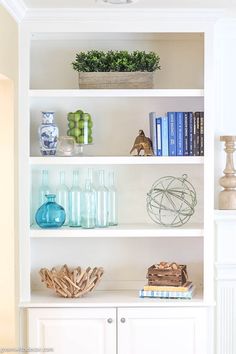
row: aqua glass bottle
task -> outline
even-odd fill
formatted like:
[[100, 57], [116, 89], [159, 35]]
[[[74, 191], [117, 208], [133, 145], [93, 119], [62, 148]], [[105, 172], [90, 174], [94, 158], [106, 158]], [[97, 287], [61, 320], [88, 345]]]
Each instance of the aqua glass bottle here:
[[96, 224], [96, 216], [95, 212], [96, 208], [95, 199], [95, 193], [93, 189], [92, 188], [91, 181], [88, 179], [86, 179], [84, 188], [81, 195], [81, 224], [82, 228], [90, 229], [91, 228], [95, 228]]
[[79, 186], [79, 171], [77, 170], [78, 171], [73, 171], [73, 184], [71, 189], [69, 193], [69, 226], [74, 227], [80, 227], [81, 225], [81, 192], [82, 192]]
[[108, 185], [108, 201], [109, 221], [109, 226], [113, 226], [118, 225], [118, 204], [117, 191], [115, 186], [114, 177], [114, 173], [112, 170], [110, 173], [109, 171], [108, 180], [109, 180]]
[[50, 194], [46, 195], [46, 201], [37, 211], [35, 217], [36, 222], [40, 228], [57, 228], [61, 227], [64, 223], [66, 217], [65, 212], [63, 207], [56, 203], [55, 198], [56, 198], [55, 194]]
[[36, 207], [40, 207], [43, 203], [44, 204], [46, 200], [47, 200], [45, 196], [48, 194], [50, 194], [50, 190], [48, 182], [48, 178], [49, 174], [48, 175], [48, 170], [42, 170], [41, 175], [41, 184], [38, 191], [38, 206]]
[[109, 221], [108, 216], [109, 218], [108, 209], [108, 190], [105, 185], [104, 171], [100, 169], [99, 174], [99, 184], [96, 190], [96, 226], [99, 227], [108, 227], [109, 225]]
[[58, 204], [62, 206], [64, 208], [66, 215], [66, 219], [64, 224], [66, 227], [69, 223], [69, 190], [65, 183], [65, 173], [64, 171], [60, 171], [60, 183], [56, 190], [56, 195]]

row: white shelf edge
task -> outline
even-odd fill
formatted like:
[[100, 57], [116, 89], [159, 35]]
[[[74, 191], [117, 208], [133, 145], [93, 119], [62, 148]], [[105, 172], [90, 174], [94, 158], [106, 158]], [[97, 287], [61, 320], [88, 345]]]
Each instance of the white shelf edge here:
[[236, 222], [236, 210], [223, 210], [215, 209], [214, 214], [215, 221], [216, 221], [223, 220], [221, 221], [227, 220], [231, 220]]
[[202, 225], [194, 224], [190, 226], [185, 225], [180, 228], [167, 228], [159, 227], [154, 224], [125, 224], [117, 226], [107, 228], [103, 228], [87, 229], [77, 228], [63, 227], [59, 229], [41, 229], [36, 227], [32, 227], [29, 232], [31, 238], [86, 238], [90, 237], [115, 238], [125, 238], [129, 237], [133, 238], [142, 237], [186, 237], [190, 238], [195, 237], [203, 237], [204, 231]]
[[143, 307], [191, 307], [214, 306], [214, 304], [205, 302], [203, 298], [203, 293], [202, 289], [198, 289], [192, 300], [184, 299], [161, 299], [143, 298], [139, 298], [138, 294], [138, 290], [105, 291], [99, 290], [93, 292], [85, 297], [77, 299], [66, 299], [58, 297], [49, 290], [37, 291], [32, 292], [31, 301], [21, 301], [19, 307], [23, 308], [52, 307], [61, 307], [65, 308], [76, 307]]
[[33, 98], [52, 97], [66, 97], [70, 98], [77, 97], [204, 97], [204, 89], [112, 89], [108, 90], [106, 89], [102, 90], [94, 89], [30, 89], [29, 92], [29, 96]]
[[85, 157], [87, 156], [79, 157], [56, 157], [30, 157], [29, 161], [31, 165], [75, 165], [94, 165], [92, 164], [101, 165], [142, 165], [151, 164], [155, 165], [164, 164], [197, 164], [199, 165], [204, 164], [204, 157], [194, 156], [189, 157], [187, 156], [176, 156], [174, 157], [168, 156], [169, 157], [147, 156], [103, 156]]

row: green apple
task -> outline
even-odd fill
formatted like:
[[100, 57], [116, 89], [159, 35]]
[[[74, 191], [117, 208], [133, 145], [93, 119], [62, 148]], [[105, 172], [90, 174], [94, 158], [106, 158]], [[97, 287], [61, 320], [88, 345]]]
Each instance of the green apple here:
[[93, 140], [92, 136], [89, 136], [88, 138], [88, 142], [90, 145], [93, 141]]
[[84, 127], [84, 122], [82, 119], [80, 122], [79, 120], [78, 127], [81, 129], [85, 128]]
[[81, 118], [81, 114], [79, 112], [75, 112], [74, 115], [74, 121], [78, 122]]
[[91, 117], [89, 113], [83, 113], [82, 118], [84, 121], [88, 121], [91, 120]]
[[69, 121], [74, 120], [74, 113], [73, 112], [69, 112], [67, 116], [67, 118]]
[[67, 136], [70, 136], [70, 129], [68, 129], [67, 132]]
[[91, 128], [93, 127], [93, 123], [91, 119], [88, 123], [88, 127]]
[[77, 137], [81, 134], [81, 132], [79, 128], [74, 128], [74, 136]]
[[74, 113], [77, 113], [81, 115], [79, 116], [82, 116], [84, 112], [82, 110], [78, 110]]
[[77, 141], [79, 144], [83, 144], [84, 142], [84, 137], [83, 136], [79, 136], [77, 139]]
[[68, 126], [71, 130], [72, 129], [76, 126], [75, 125], [74, 121], [70, 120], [68, 124]]

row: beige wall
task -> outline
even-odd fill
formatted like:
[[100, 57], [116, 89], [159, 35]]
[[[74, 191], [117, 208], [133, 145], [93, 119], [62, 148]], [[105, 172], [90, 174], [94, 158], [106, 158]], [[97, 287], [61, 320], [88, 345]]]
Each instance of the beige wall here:
[[16, 346], [16, 306], [15, 265], [15, 240], [14, 231], [16, 227], [14, 221], [15, 216], [14, 209], [14, 153], [15, 145], [14, 126], [16, 129], [17, 105], [18, 67], [18, 26], [4, 8], [0, 4], [0, 128], [1, 132], [0, 145], [1, 166], [0, 173], [0, 187], [1, 191], [0, 214], [0, 277], [1, 281], [0, 290], [0, 347], [12, 347]]

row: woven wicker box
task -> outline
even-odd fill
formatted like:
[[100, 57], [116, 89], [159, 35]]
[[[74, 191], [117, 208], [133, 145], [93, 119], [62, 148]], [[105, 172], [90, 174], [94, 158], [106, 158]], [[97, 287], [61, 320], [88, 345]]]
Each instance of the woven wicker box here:
[[153, 72], [79, 72], [79, 88], [84, 89], [153, 89]]
[[148, 280], [148, 285], [163, 286], [181, 286], [185, 284], [187, 280], [187, 266], [185, 265], [178, 265], [178, 269], [159, 269], [155, 266], [157, 265], [152, 265], [148, 270], [147, 276]]

